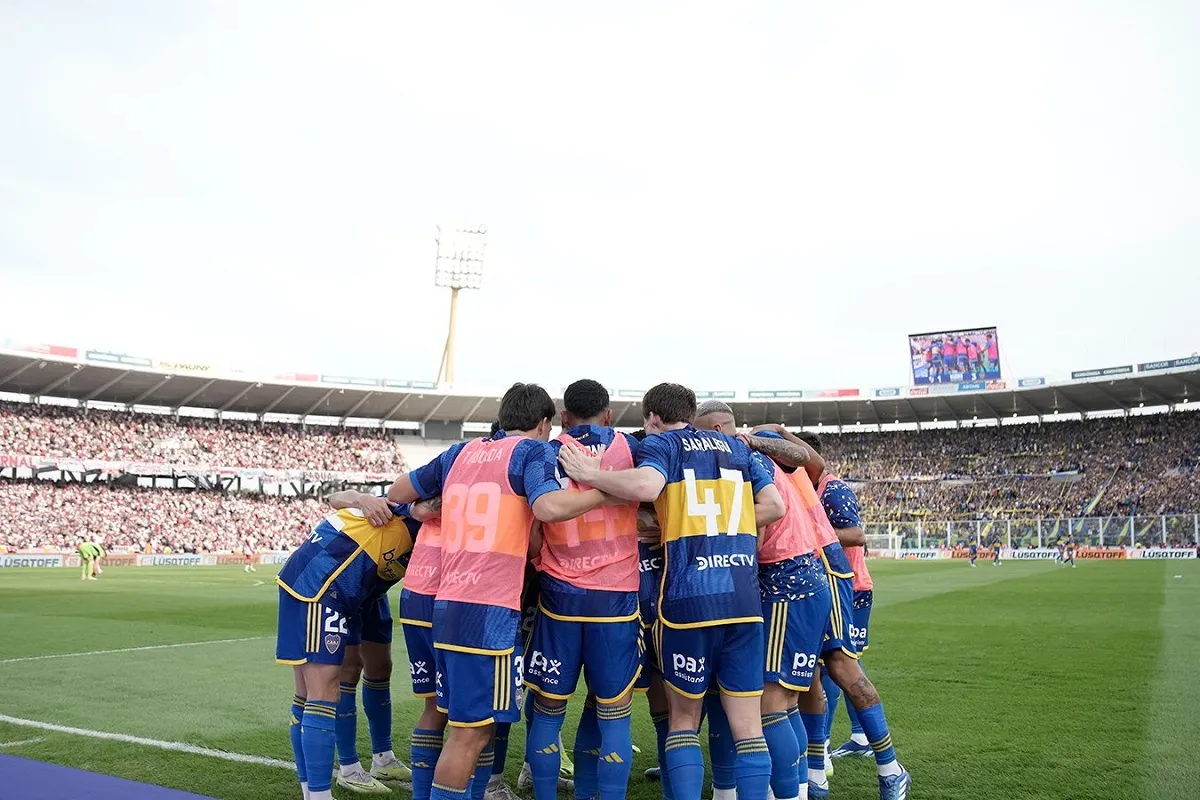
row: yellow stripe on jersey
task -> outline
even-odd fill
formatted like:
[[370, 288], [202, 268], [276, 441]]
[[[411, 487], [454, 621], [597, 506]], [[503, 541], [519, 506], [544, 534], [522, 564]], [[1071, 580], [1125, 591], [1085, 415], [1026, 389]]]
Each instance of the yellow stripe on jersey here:
[[[378, 576], [383, 580], [398, 581], [403, 577], [405, 570], [398, 562], [399, 558], [412, 550], [413, 540], [402, 518], [395, 517], [379, 528], [370, 525], [357, 509], [341, 509], [322, 520], [336, 531], [347, 536], [359, 546], [331, 572], [317, 592], [311, 596], [302, 595], [277, 576], [276, 583], [295, 598], [305, 602], [312, 602], [321, 598], [331, 585], [358, 557], [360, 553], [365, 553], [375, 563]], [[319, 525], [315, 532], [320, 532]]]
[[668, 484], [664, 492], [655, 503], [662, 531], [662, 542], [667, 542], [694, 536], [729, 534], [756, 535], [753, 488], [750, 483], [745, 481], [740, 472], [729, 472], [730, 477], [715, 479], [696, 479], [692, 470], [685, 470], [685, 480]]
[[406, 524], [401, 517], [394, 517], [383, 526], [375, 527], [355, 509], [342, 509], [326, 519], [341, 532], [353, 540], [376, 564], [380, 579], [396, 581], [403, 577], [404, 569], [397, 561], [399, 557], [411, 551], [413, 546], [413, 541]]

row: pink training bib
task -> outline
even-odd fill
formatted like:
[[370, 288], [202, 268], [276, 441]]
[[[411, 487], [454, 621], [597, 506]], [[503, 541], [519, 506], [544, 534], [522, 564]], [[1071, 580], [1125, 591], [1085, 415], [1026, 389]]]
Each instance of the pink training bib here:
[[806, 518], [811, 521], [814, 526], [818, 547], [822, 548], [839, 541], [837, 536], [825, 513], [817, 492], [807, 474], [804, 470], [798, 470], [788, 476], [798, 492]]
[[435, 518], [423, 523], [416, 538], [404, 578], [404, 587], [412, 592], [429, 595], [436, 595], [439, 589], [442, 557], [442, 534], [441, 519]]
[[515, 448], [525, 437], [507, 436], [497, 440], [476, 439], [468, 443], [457, 456], [444, 483], [442, 495], [442, 560], [437, 599], [519, 609], [531, 525], [534, 518], [526, 498], [516, 494], [509, 483], [508, 470]]
[[[623, 505], [598, 507], [577, 518], [565, 522], [545, 524], [543, 542], [540, 553], [539, 570], [578, 588], [610, 591], [637, 591], [640, 580], [638, 568], [638, 502]], [[601, 469], [606, 470], [623, 470], [633, 468], [632, 452], [624, 436], [618, 433], [601, 458]], [[557, 439], [563, 446], [585, 449], [572, 437], [563, 432]], [[586, 490], [592, 487], [571, 480], [567, 490]]]
[[786, 510], [783, 518], [765, 527], [760, 535], [758, 557], [760, 563], [768, 564], [781, 562], [799, 555], [815, 552], [818, 548], [816, 527], [803, 511], [803, 503], [798, 490], [786, 472], [776, 466], [774, 474], [774, 483], [783, 500]]

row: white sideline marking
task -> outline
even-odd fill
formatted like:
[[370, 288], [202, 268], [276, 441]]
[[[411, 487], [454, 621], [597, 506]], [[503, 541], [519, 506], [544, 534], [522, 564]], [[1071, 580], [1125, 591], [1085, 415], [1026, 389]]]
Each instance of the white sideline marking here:
[[255, 580], [252, 586], [256, 586], [254, 587], [265, 585], [265, 582], [261, 580]]
[[0, 665], [14, 663], [110, 654], [159, 650], [238, 642], [258, 641], [275, 637], [265, 636], [248, 637], [201, 641], [137, 647], [44, 655], [4, 659], [0, 659]]
[[282, 768], [293, 770], [296, 766], [291, 762], [264, 757], [217, 750], [178, 742], [163, 741], [117, 733], [78, 728], [43, 722], [18, 718], [0, 714], [0, 722], [54, 732], [133, 744], [165, 750], [212, 757], [230, 761]]
[[5, 742], [0, 742], [0, 748], [8, 748], [15, 747], [43, 742], [45, 741], [45, 737], [38, 737], [24, 740]]

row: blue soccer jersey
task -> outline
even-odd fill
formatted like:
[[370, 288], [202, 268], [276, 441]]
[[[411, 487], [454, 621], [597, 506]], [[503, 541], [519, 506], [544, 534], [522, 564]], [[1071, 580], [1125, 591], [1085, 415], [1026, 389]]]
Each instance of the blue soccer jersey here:
[[373, 527], [357, 509], [343, 509], [331, 514], [314, 527], [310, 535], [288, 559], [277, 578], [278, 585], [299, 601], [320, 603], [345, 615], [354, 615], [365, 604], [379, 599], [402, 578], [420, 523], [411, 519], [409, 505], [393, 506], [394, 518], [383, 526]]
[[652, 467], [663, 475], [667, 483], [655, 504], [664, 543], [664, 571], [660, 590], [659, 617], [664, 625], [675, 628], [704, 627], [739, 622], [761, 622], [757, 562], [757, 533], [753, 497], [773, 481], [743, 442], [716, 432], [702, 431], [689, 427], [645, 437], [636, 459], [637, 467]]

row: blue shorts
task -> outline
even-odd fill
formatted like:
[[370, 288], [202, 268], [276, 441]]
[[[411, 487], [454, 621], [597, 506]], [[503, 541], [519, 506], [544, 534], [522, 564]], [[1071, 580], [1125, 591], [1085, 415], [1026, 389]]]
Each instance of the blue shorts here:
[[763, 671], [761, 667], [764, 659], [763, 623], [748, 622], [692, 628], [671, 628], [659, 622], [655, 627], [655, 645], [663, 678], [669, 687], [680, 694], [695, 699], [703, 697], [712, 682], [725, 694], [736, 696], [759, 696], [763, 689]]
[[468, 652], [435, 648], [437, 708], [447, 714], [450, 725], [457, 727], [477, 727], [493, 723], [516, 723], [521, 718], [520, 688], [520, 658], [512, 652], [499, 655]]
[[349, 618], [347, 646], [359, 646], [363, 641], [375, 643], [391, 644], [393, 640], [393, 631], [394, 623], [388, 597], [386, 595], [377, 602], [365, 607], [359, 614]]
[[642, 621], [641, 626], [640, 647], [641, 651], [640, 668], [633, 687], [635, 692], [646, 692], [650, 689], [651, 676], [660, 674], [658, 652], [655, 647], [655, 623]]
[[436, 697], [435, 673], [436, 663], [433, 642], [432, 624], [434, 596], [402, 590], [400, 600], [400, 614], [414, 696], [422, 697]]
[[524, 666], [524, 683], [539, 694], [550, 699], [567, 700], [575, 691], [581, 672], [585, 674], [588, 691], [602, 703], [612, 703], [631, 689], [640, 672], [643, 655], [641, 622], [638, 618], [622, 621], [571, 621], [552, 617], [543, 610], [538, 613], [526, 651]]
[[860, 655], [869, 648], [868, 632], [869, 622], [873, 600], [873, 590], [868, 590], [854, 591], [851, 637], [854, 648]]
[[854, 647], [851, 631], [853, 620], [853, 578], [842, 578], [830, 575], [829, 584], [832, 591], [832, 610], [825, 630], [823, 643], [821, 649], [822, 654], [839, 649], [850, 657], [857, 658], [859, 654]]
[[649, 690], [651, 675], [659, 673], [657, 652], [654, 647], [655, 638], [653, 630], [658, 617], [658, 604], [663, 562], [663, 552], [661, 546], [652, 546], [639, 542], [639, 612], [641, 617], [643, 650], [642, 667], [634, 686], [635, 691], [644, 692]]
[[812, 682], [825, 631], [832, 611], [832, 594], [826, 590], [801, 599], [764, 601], [762, 607], [766, 637], [764, 683], [777, 683], [787, 689], [807, 692]]
[[342, 665], [350, 636], [349, 620], [340, 612], [316, 602], [307, 602], [298, 599], [280, 587], [279, 593], [276, 661], [281, 664], [300, 665], [308, 663], [336, 665]]

